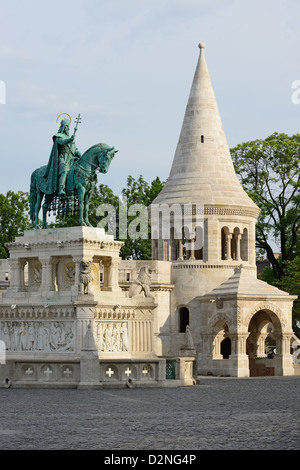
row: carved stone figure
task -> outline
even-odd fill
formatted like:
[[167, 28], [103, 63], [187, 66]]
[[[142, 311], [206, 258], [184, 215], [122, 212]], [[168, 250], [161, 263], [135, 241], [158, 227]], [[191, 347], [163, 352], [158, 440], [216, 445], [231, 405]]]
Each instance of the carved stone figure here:
[[43, 176], [47, 184], [48, 193], [52, 194], [57, 191], [59, 195], [65, 195], [65, 186], [66, 178], [74, 159], [78, 159], [81, 155], [75, 144], [75, 135], [69, 136], [70, 121], [67, 119], [62, 119], [58, 133], [53, 136], [53, 145], [48, 164], [45, 172]]
[[96, 351], [97, 349], [96, 347], [92, 329], [91, 324], [91, 322], [89, 322], [85, 336], [83, 340], [83, 345], [82, 349], [85, 350]]
[[184, 343], [182, 349], [188, 349], [195, 350], [193, 340], [191, 332], [189, 325], [187, 325], [186, 328], [184, 335]]
[[122, 323], [120, 327], [120, 335], [121, 347], [121, 351], [129, 351], [129, 350], [128, 331], [126, 323]]
[[93, 280], [92, 267], [92, 262], [90, 261], [86, 261], [82, 260], [80, 264], [80, 271], [79, 280], [81, 288], [81, 293], [86, 294], [88, 294], [90, 290], [90, 284], [91, 284]]
[[35, 263], [37, 264], [32, 265], [31, 270], [31, 286], [40, 286], [41, 282], [42, 273], [42, 269], [40, 263]]
[[137, 279], [130, 285], [129, 292], [129, 297], [133, 297], [142, 294], [140, 293], [144, 293], [145, 297], [152, 298], [153, 298], [150, 293], [151, 279], [152, 269], [150, 266], [146, 265], [142, 267], [141, 266]]
[[97, 343], [99, 352], [112, 353], [120, 353], [129, 352], [128, 326], [126, 322], [99, 322], [95, 326], [95, 331], [96, 343]]

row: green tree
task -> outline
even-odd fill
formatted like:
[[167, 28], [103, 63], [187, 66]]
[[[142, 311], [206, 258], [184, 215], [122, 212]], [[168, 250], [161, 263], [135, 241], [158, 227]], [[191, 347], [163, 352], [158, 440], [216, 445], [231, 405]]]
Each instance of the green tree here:
[[[136, 179], [131, 176], [128, 176], [127, 181], [127, 187], [122, 190], [122, 194], [126, 199], [128, 208], [133, 205], [138, 204], [147, 208], [162, 190], [164, 183], [157, 176], [150, 184], [146, 182], [142, 175], [141, 175]], [[134, 239], [129, 236], [124, 241], [124, 245], [121, 250], [121, 255], [123, 259], [151, 259], [151, 229], [148, 223], [147, 229], [148, 233], [148, 237], [147, 239], [140, 237]], [[128, 228], [130, 228], [130, 224], [134, 223], [135, 215], [131, 216], [128, 216]]]
[[[286, 261], [283, 269], [283, 273], [281, 279], [274, 278], [273, 270], [269, 267], [265, 267], [263, 271], [259, 276], [259, 278], [270, 284], [275, 286], [282, 290], [286, 291], [291, 295], [300, 295], [300, 255], [291, 260]], [[295, 323], [300, 320], [300, 297], [294, 301], [293, 308], [293, 328], [295, 328]]]
[[[256, 227], [256, 247], [265, 251], [272, 266], [274, 279], [281, 279], [284, 274], [284, 267], [287, 261], [293, 260], [299, 247], [300, 213], [300, 197], [299, 193], [300, 183], [300, 134], [289, 136], [283, 133], [274, 133], [265, 139], [252, 141], [243, 143], [230, 150], [236, 172], [244, 188], [256, 204], [260, 207], [261, 211]], [[281, 258], [277, 259], [274, 255], [272, 244], [272, 239], [278, 245], [281, 253]]]
[[[300, 256], [296, 256], [293, 260], [287, 261], [285, 264], [283, 275], [279, 283], [278, 282], [278, 287], [292, 295], [300, 295]], [[293, 323], [300, 319], [300, 297], [294, 302], [293, 311]]]
[[22, 235], [26, 229], [30, 229], [29, 208], [29, 194], [21, 191], [16, 192], [8, 191], [6, 195], [0, 193], [0, 258], [9, 258], [9, 252], [4, 243], [6, 243], [14, 241], [15, 237]]

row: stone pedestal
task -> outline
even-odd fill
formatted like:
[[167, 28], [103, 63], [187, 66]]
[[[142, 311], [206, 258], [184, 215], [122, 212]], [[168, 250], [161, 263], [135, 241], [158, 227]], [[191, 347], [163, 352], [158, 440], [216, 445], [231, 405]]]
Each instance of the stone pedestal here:
[[[6, 359], [12, 366], [9, 382], [14, 387], [49, 387], [82, 388], [123, 387], [130, 383], [136, 386], [162, 386], [165, 382], [165, 361], [157, 356], [155, 349], [154, 332], [156, 302], [151, 295], [129, 296], [128, 292], [121, 289], [119, 282], [120, 249], [124, 243], [115, 241], [112, 236], [106, 235], [103, 229], [86, 227], [72, 227], [57, 229], [31, 230], [8, 245], [12, 270], [10, 286], [4, 294], [0, 306], [0, 340], [5, 345]], [[24, 266], [28, 266], [28, 275], [25, 283]], [[3, 369], [0, 379], [6, 379], [7, 372]]]
[[91, 323], [89, 323], [87, 331], [84, 340], [83, 345], [80, 356], [80, 381], [78, 385], [78, 389], [89, 389], [102, 388], [102, 385], [100, 383], [100, 366], [98, 354], [98, 351], [96, 347], [91, 327]]
[[[102, 285], [103, 290], [116, 291], [120, 290], [118, 283], [118, 265], [120, 261], [119, 251], [124, 243], [116, 241], [101, 228], [78, 226], [79, 227], [60, 228], [25, 231], [24, 236], [16, 237], [15, 241], [6, 245], [10, 251], [11, 281], [8, 291], [3, 295], [4, 301], [11, 299], [17, 300], [24, 299], [24, 292], [32, 294], [37, 293], [33, 298], [48, 300], [62, 300], [64, 297], [72, 301], [76, 300], [79, 295], [97, 295], [101, 290], [100, 273], [104, 274]], [[24, 280], [24, 268], [27, 264], [28, 268], [28, 281], [26, 286]]]

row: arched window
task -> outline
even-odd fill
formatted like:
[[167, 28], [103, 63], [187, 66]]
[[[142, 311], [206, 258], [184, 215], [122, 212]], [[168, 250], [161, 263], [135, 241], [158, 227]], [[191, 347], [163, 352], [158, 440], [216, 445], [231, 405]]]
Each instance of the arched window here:
[[221, 342], [220, 347], [220, 352], [223, 357], [223, 359], [229, 359], [229, 357], [231, 354], [231, 339], [228, 337], [227, 337]]
[[186, 326], [188, 326], [190, 322], [189, 313], [189, 309], [186, 307], [181, 307], [179, 310], [179, 332], [185, 332], [186, 330]]
[[242, 235], [241, 242], [241, 259], [244, 261], [248, 261], [248, 230], [245, 228]]
[[177, 260], [179, 256], [179, 252], [178, 241], [176, 238], [176, 231], [174, 227], [171, 227], [170, 230], [170, 260]]
[[221, 259], [226, 261], [228, 252], [227, 239], [228, 229], [227, 227], [223, 227], [221, 231]]
[[204, 241], [203, 228], [199, 226], [196, 226], [195, 231], [195, 236], [194, 255], [196, 260], [203, 260], [203, 245]]
[[239, 260], [240, 258], [240, 229], [236, 227], [233, 232], [232, 238], [231, 241], [231, 255], [233, 260]]
[[188, 249], [190, 246], [190, 232], [188, 227], [186, 226], [184, 226], [182, 230], [182, 236], [183, 254], [183, 258], [185, 259], [189, 259], [191, 254], [189, 249]]

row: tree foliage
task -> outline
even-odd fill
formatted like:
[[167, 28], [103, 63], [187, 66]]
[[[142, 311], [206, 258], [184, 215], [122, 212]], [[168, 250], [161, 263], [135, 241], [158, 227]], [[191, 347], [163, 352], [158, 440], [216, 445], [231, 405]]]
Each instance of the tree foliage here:
[[[256, 242], [257, 248], [264, 250], [273, 268], [274, 278], [281, 279], [284, 274], [284, 267], [286, 262], [294, 259], [299, 249], [300, 213], [300, 196], [299, 192], [300, 184], [300, 134], [289, 136], [283, 133], [274, 133], [265, 139], [252, 141], [243, 143], [230, 150], [236, 172], [244, 188], [261, 210], [256, 226]], [[275, 258], [272, 246], [272, 240], [278, 245], [281, 253], [281, 259]]]
[[15, 237], [22, 235], [25, 230], [30, 228], [29, 212], [29, 194], [21, 191], [16, 192], [8, 191], [6, 195], [0, 193], [0, 258], [9, 258], [9, 253], [4, 243], [6, 243], [14, 241]]
[[[122, 195], [126, 197], [127, 207], [132, 207], [135, 205], [140, 205], [146, 208], [149, 207], [152, 202], [163, 188], [163, 183], [158, 177], [150, 183], [146, 182], [142, 176], [140, 175], [137, 180], [130, 175], [127, 180], [127, 187], [122, 190]], [[144, 240], [141, 236], [134, 239], [130, 236], [125, 239], [123, 248], [121, 250], [121, 255], [123, 259], [151, 259], [151, 230], [149, 224], [147, 228], [148, 234], [148, 238]], [[128, 226], [134, 222], [135, 215], [128, 216]]]
[[[269, 267], [264, 268], [263, 272], [259, 277], [266, 282], [277, 287], [282, 290], [286, 291], [291, 295], [295, 295], [299, 296], [300, 292], [300, 254], [292, 260], [286, 261], [283, 270], [283, 274], [281, 279], [274, 278], [273, 270]], [[300, 320], [300, 297], [294, 301], [293, 308], [293, 326], [295, 329], [295, 323]]]

